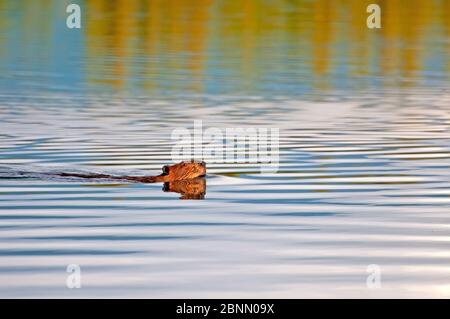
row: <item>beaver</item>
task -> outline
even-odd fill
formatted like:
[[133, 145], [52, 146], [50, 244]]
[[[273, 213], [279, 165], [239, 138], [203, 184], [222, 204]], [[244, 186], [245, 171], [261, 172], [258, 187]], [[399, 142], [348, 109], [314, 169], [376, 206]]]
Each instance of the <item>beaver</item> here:
[[202, 161], [201, 162], [192, 160], [190, 161], [185, 161], [169, 166], [167, 165], [162, 168], [163, 173], [156, 176], [117, 176], [105, 174], [89, 174], [67, 173], [61, 173], [56, 175], [66, 177], [75, 177], [92, 179], [97, 178], [101, 178], [132, 181], [143, 183], [155, 183], [159, 182], [168, 183], [185, 180], [195, 179], [206, 175], [206, 163]]

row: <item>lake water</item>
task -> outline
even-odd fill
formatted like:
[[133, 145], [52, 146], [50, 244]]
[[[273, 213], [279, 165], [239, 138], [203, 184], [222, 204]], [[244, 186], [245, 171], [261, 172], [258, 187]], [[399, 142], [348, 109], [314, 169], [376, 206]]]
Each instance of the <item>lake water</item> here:
[[[450, 297], [450, 123], [449, 58], [450, 10], [448, 1], [409, 1], [408, 8], [399, 0], [383, 4], [383, 27], [379, 30], [366, 29], [365, 1], [280, 1], [275, 6], [263, 1], [199, 1], [195, 6], [189, 1], [117, 1], [113, 7], [108, 0], [78, 1], [83, 10], [83, 28], [77, 31], [65, 28], [65, 1], [22, 1], [0, 0], [0, 297], [273, 297]], [[195, 119], [201, 119], [204, 127], [271, 127], [280, 128], [280, 163], [278, 172], [261, 174], [258, 164], [208, 163], [205, 200], [180, 200], [180, 194], [162, 191], [162, 184], [119, 183], [106, 180], [91, 181], [51, 176], [59, 172], [96, 172], [112, 174], [158, 174], [163, 165], [171, 163], [172, 131], [181, 127], [192, 128]], [[67, 289], [68, 264], [80, 265], [82, 289]], [[377, 265], [381, 275], [381, 288], [367, 288], [368, 265]]]

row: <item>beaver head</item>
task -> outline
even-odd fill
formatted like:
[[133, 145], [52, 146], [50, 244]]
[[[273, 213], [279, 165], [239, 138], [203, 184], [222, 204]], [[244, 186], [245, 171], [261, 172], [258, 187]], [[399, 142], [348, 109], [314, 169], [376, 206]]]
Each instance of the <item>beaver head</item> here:
[[175, 181], [180, 180], [191, 179], [202, 176], [206, 176], [206, 163], [202, 161], [202, 162], [192, 160], [190, 161], [184, 161], [174, 165], [169, 166], [165, 166], [162, 168], [164, 177], [166, 176], [165, 181]]

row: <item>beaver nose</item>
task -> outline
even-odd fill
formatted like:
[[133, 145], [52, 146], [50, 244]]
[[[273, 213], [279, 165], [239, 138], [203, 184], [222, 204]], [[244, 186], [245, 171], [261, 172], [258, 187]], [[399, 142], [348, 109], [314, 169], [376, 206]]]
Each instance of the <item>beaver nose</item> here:
[[163, 166], [162, 170], [164, 174], [168, 174], [169, 172], [169, 168], [166, 164], [166, 166]]
[[206, 163], [203, 161], [202, 160], [201, 165], [204, 167], [206, 167]]

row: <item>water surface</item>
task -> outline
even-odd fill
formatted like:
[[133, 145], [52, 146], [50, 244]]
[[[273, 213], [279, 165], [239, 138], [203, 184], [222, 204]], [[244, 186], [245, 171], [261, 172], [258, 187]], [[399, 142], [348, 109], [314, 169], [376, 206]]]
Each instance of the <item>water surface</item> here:
[[[64, 1], [2, 1], [0, 10], [0, 297], [13, 297], [450, 297], [450, 168], [449, 16], [448, 1], [383, 1], [383, 29], [370, 31], [365, 27], [365, 1], [281, 1], [274, 6], [264, 1], [225, 2], [157, 1], [79, 1], [85, 10], [82, 30], [66, 29]], [[205, 200], [179, 200], [180, 194], [163, 192], [161, 184], [137, 184], [50, 177], [47, 173], [70, 171], [128, 174], [159, 173], [161, 166], [171, 162], [172, 130], [181, 127], [192, 128], [195, 119], [202, 119], [204, 127], [280, 127], [280, 169], [274, 174], [261, 174], [257, 164], [209, 164]], [[82, 289], [66, 288], [67, 264], [81, 265]], [[367, 266], [372, 264], [381, 266], [381, 289], [366, 288]]]

